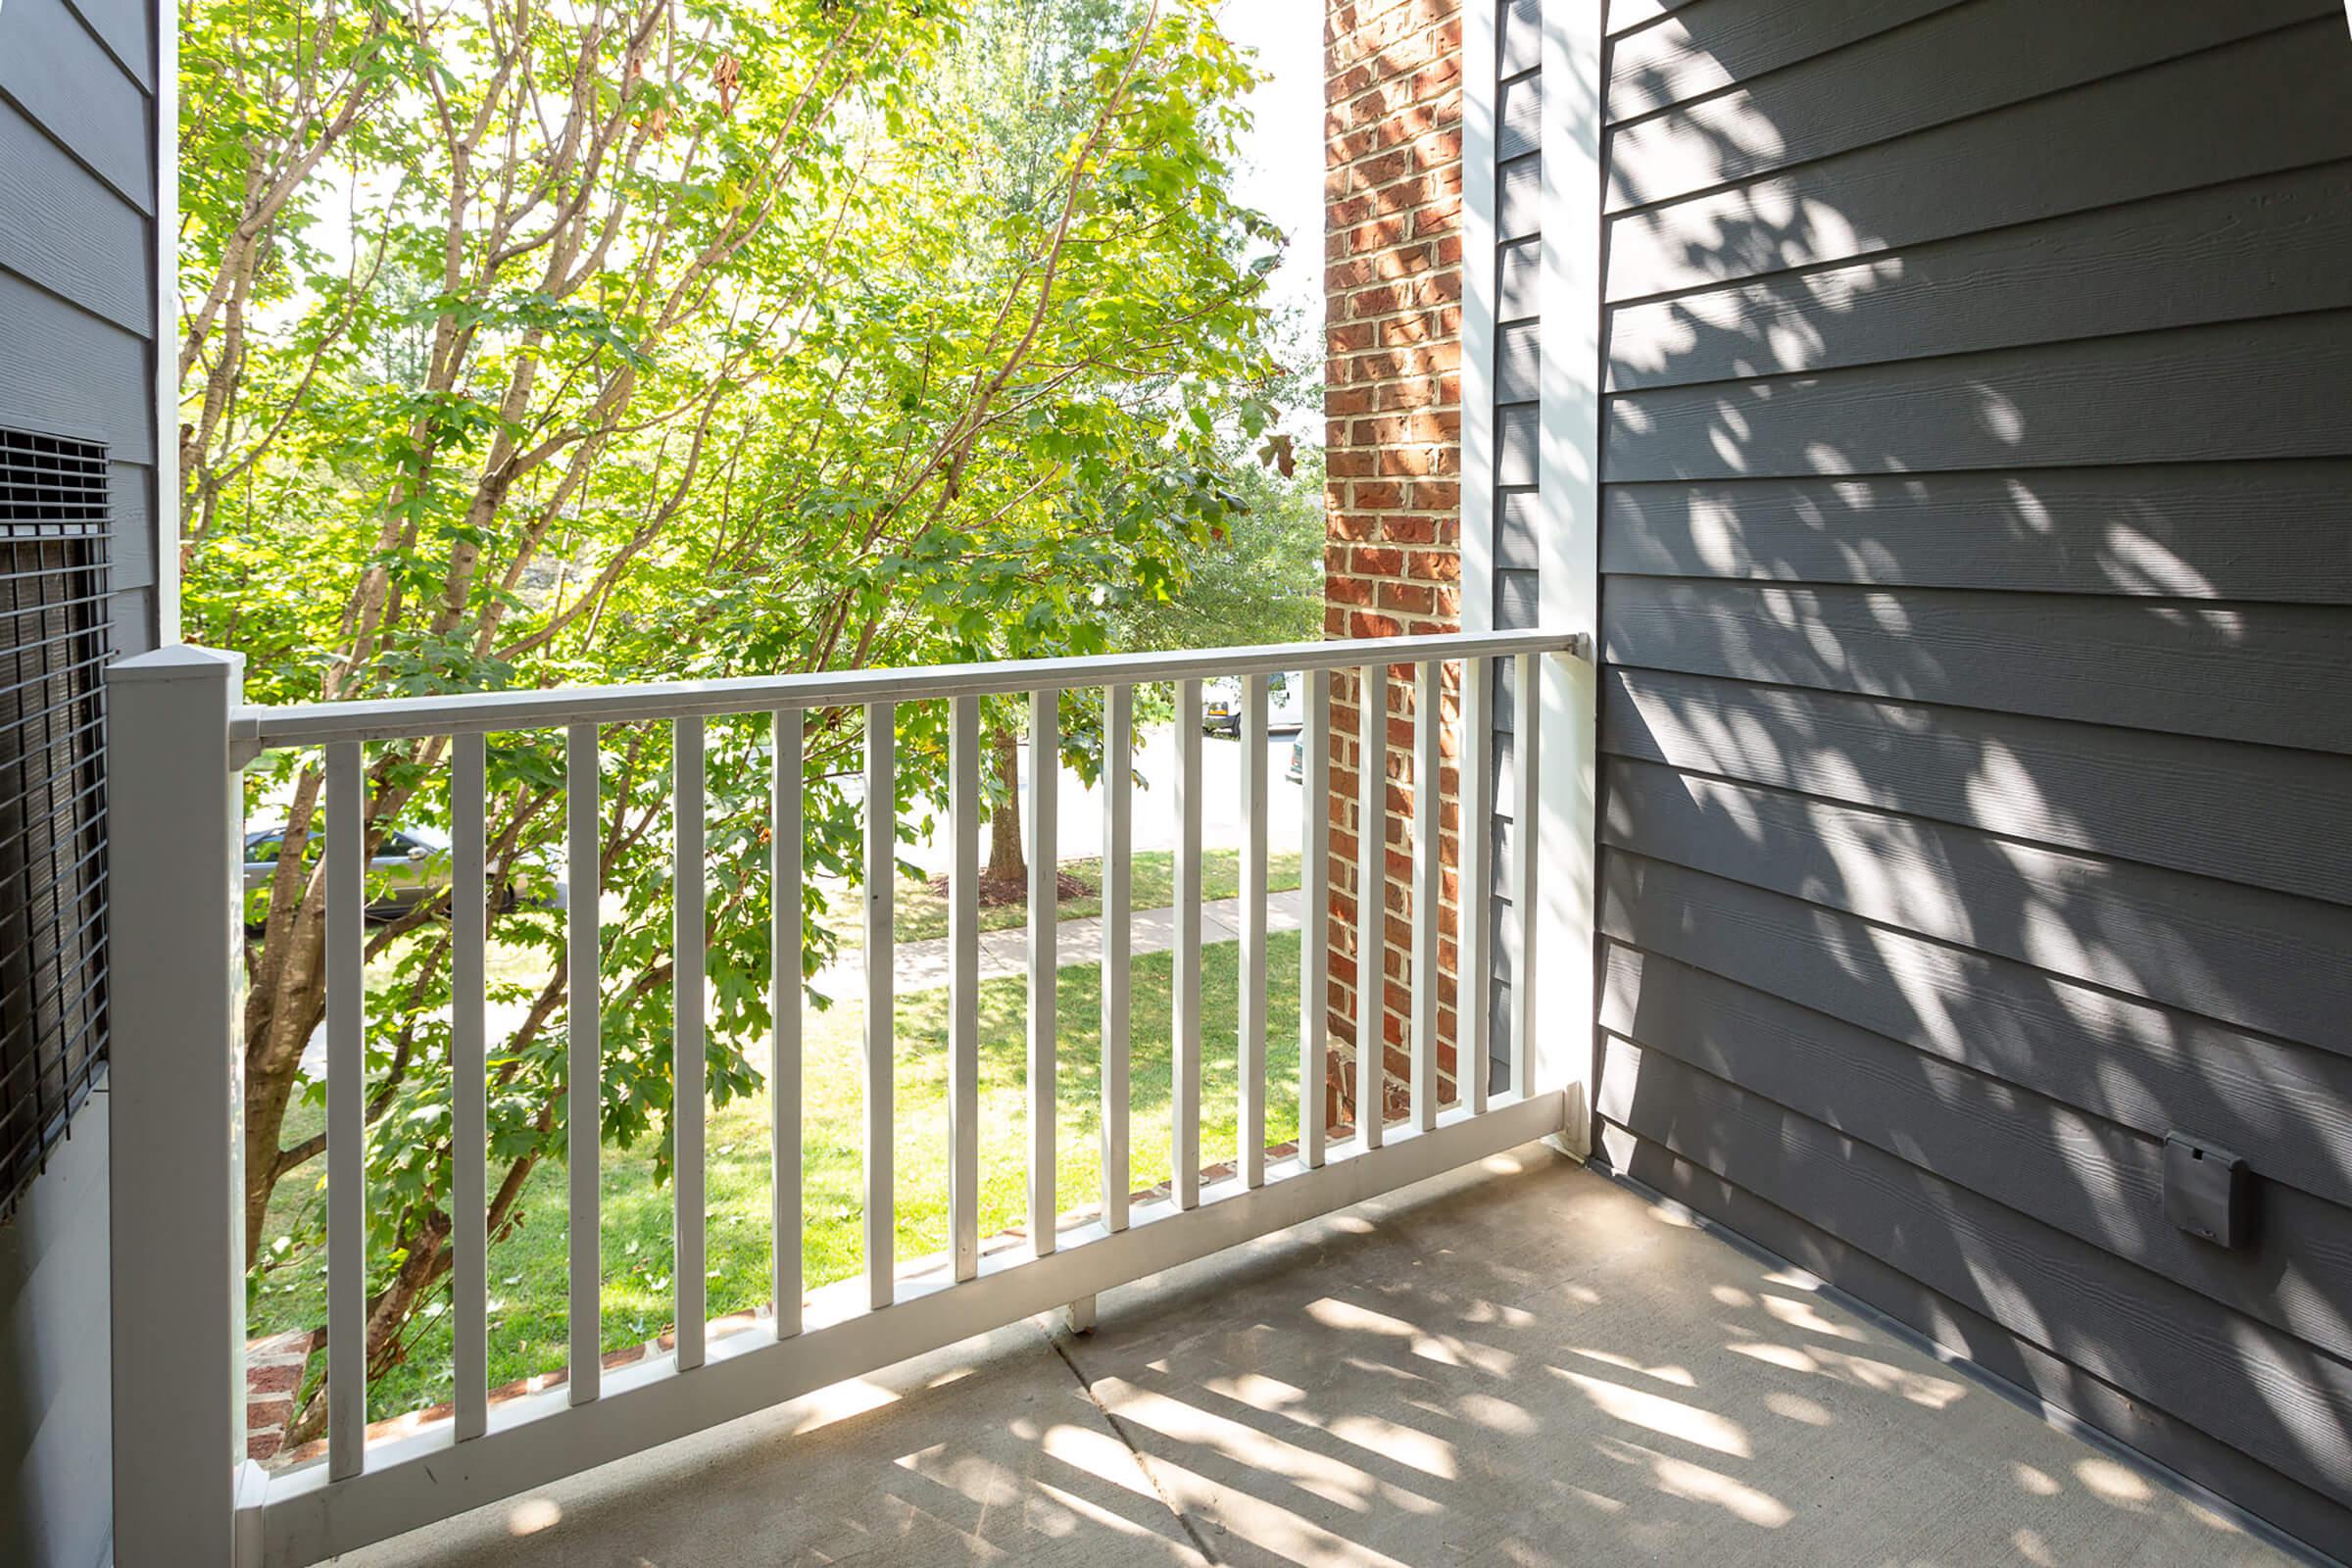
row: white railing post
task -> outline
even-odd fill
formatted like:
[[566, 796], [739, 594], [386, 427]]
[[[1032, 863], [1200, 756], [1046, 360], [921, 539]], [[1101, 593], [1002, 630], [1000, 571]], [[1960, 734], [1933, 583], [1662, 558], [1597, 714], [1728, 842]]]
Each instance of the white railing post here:
[[1105, 691], [1102, 781], [1104, 814], [1102, 854], [1101, 1102], [1100, 1145], [1103, 1225], [1113, 1233], [1128, 1228], [1131, 1176], [1129, 1128], [1132, 876], [1132, 771], [1133, 685], [1115, 683]]
[[1173, 963], [1171, 1104], [1171, 1188], [1179, 1208], [1192, 1209], [1200, 1204], [1200, 1122], [1201, 1072], [1202, 732], [1200, 725], [1200, 682], [1195, 678], [1175, 682], [1176, 806], [1180, 828], [1173, 865], [1176, 942]]
[[1384, 1130], [1386, 1071], [1385, 1039], [1387, 677], [1387, 664], [1364, 664], [1358, 680], [1358, 782], [1355, 972], [1356, 976], [1356, 1130], [1364, 1149], [1380, 1148]]
[[953, 1265], [956, 1281], [976, 1279], [979, 1265], [979, 939], [980, 752], [983, 743], [978, 698], [967, 696], [953, 700], [950, 744], [952, 865], [950, 880], [950, 939], [952, 969], [949, 1044], [949, 1109], [951, 1155], [948, 1179]]
[[1411, 1001], [1410, 1033], [1410, 1106], [1413, 1125], [1424, 1133], [1435, 1129], [1440, 1104], [1439, 1043], [1442, 859], [1441, 717], [1444, 664], [1427, 660], [1415, 666], [1415, 704], [1410, 970]]
[[1327, 1131], [1325, 1122], [1328, 1047], [1329, 914], [1330, 738], [1329, 671], [1307, 671], [1301, 746], [1302, 824], [1301, 880], [1299, 1150], [1303, 1165], [1311, 1170], [1324, 1165]]
[[1057, 791], [1060, 762], [1059, 691], [1048, 688], [1032, 694], [1029, 750], [1031, 775], [1027, 801], [1030, 864], [1027, 968], [1028, 1064], [1031, 1118], [1028, 1220], [1035, 1255], [1045, 1257], [1055, 1250], [1058, 1201], [1056, 1124], [1058, 1111], [1057, 1046], [1058, 904]]
[[179, 645], [122, 662], [108, 671], [111, 1229], [115, 1560], [130, 1568], [154, 1564], [226, 1564], [235, 1560], [237, 1474], [245, 1452], [242, 879], [240, 764], [233, 759], [232, 726], [241, 702], [242, 657]]
[[800, 709], [780, 708], [773, 711], [771, 769], [771, 1013], [774, 1024], [769, 1074], [771, 1124], [771, 1285], [776, 1339], [798, 1336], [803, 1326], [804, 1234], [802, 1094], [804, 976], [804, 768], [807, 723]]
[[1244, 819], [1240, 874], [1241, 937], [1239, 953], [1238, 1163], [1246, 1188], [1262, 1187], [1265, 1177], [1265, 1082], [1268, 748], [1269, 677], [1259, 673], [1244, 679], [1241, 774]]
[[869, 1307], [879, 1311], [895, 1299], [895, 940], [896, 748], [894, 704], [868, 704], [865, 714], [864, 931], [865, 1012], [861, 1052], [864, 1086], [863, 1130], [863, 1243]]

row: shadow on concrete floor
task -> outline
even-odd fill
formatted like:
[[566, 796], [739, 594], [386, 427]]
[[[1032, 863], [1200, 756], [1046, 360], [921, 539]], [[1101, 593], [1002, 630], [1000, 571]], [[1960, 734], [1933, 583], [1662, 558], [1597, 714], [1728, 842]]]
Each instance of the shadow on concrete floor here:
[[708, 1565], [815, 1563], [1568, 1564], [1632, 1559], [1681, 1563], [2250, 1564], [2286, 1561], [2225, 1521], [2028, 1413], [1682, 1218], [1538, 1147], [1102, 1297], [1099, 1330], [1074, 1340], [1027, 1322], [343, 1559], [347, 1564]]

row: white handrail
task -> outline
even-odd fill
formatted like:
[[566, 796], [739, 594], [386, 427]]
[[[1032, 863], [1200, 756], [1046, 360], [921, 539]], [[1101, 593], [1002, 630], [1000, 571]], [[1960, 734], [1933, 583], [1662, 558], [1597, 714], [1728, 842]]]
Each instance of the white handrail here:
[[[1359, 666], [1369, 645], [1361, 641], [1322, 641], [1182, 651], [609, 686], [589, 686], [241, 709], [232, 718], [232, 736], [240, 761], [268, 749], [556, 727], [575, 723], [619, 723], [740, 714], [769, 709], [866, 705], [1170, 681], [1191, 677], [1231, 677]], [[1535, 629], [1379, 640], [1377, 648], [1385, 664], [1552, 652], [1591, 658], [1589, 636]]]
[[[265, 746], [322, 746], [328, 765], [328, 1462], [228, 1486], [219, 1442], [187, 1455], [136, 1437], [121, 1469], [149, 1491], [184, 1497], [208, 1541], [233, 1507], [245, 1558], [296, 1565], [637, 1448], [1057, 1302], [1086, 1327], [1100, 1291], [1569, 1124], [1581, 1111], [1553, 1082], [1532, 1082], [1538, 669], [1545, 656], [1589, 656], [1586, 637], [1524, 631], [258, 710], [238, 704], [237, 660], [188, 649], [120, 665], [112, 681], [124, 700], [113, 757], [127, 815], [165, 820], [191, 788], [218, 831], [183, 842], [147, 834], [113, 868], [122, 896], [159, 916], [118, 960], [126, 986], [192, 998], [187, 1019], [124, 1008], [139, 1037], [119, 1042], [119, 1136], [160, 1157], [119, 1177], [120, 1195], [164, 1209], [203, 1246], [171, 1268], [117, 1251], [126, 1298], [164, 1300], [186, 1273], [230, 1306], [171, 1337], [175, 1361], [200, 1364], [209, 1393], [182, 1402], [190, 1428], [235, 1430], [243, 1349], [234, 937], [242, 919], [237, 774]], [[364, 742], [446, 734], [453, 747], [453, 1124], [459, 1131], [454, 1413], [397, 1438], [366, 1428]], [[485, 733], [529, 728], [564, 731], [569, 953], [567, 1063], [568, 1385], [542, 1397], [488, 1398], [484, 1090]], [[674, 724], [675, 1349], [655, 1361], [604, 1368], [600, 1254], [600, 726], [636, 720]], [[773, 1334], [715, 1338], [707, 1323], [702, 943], [708, 910], [704, 720], [761, 711], [773, 715]], [[828, 704], [864, 709], [863, 1274], [805, 1295], [801, 1126], [804, 718]], [[893, 961], [897, 704], [953, 699], [949, 815], [954, 838], [947, 1253], [935, 1262], [898, 1256]], [[981, 1244], [978, 869], [984, 739], [980, 696], [1030, 697], [1029, 1248]], [[1100, 1217], [1063, 1226], [1057, 1211], [1054, 787], [1060, 693], [1091, 686], [1103, 692]], [[1181, 819], [1167, 1200], [1133, 1191], [1129, 1032], [1134, 688], [1176, 684]], [[1481, 922], [1466, 922], [1455, 1073], [1440, 1072], [1444, 665], [1462, 665], [1463, 910], [1485, 896], [1493, 871], [1484, 820], [1494, 768], [1493, 661], [1515, 660], [1513, 934], [1519, 937], [1508, 1089], [1494, 1096], [1484, 1072], [1490, 949]], [[1200, 680], [1242, 678], [1243, 850], [1233, 1172], [1201, 1170]], [[1305, 670], [1298, 1151], [1267, 1150], [1269, 675]], [[1329, 671], [1355, 669], [1355, 1136], [1333, 1148], [1324, 1120], [1333, 745]], [[1413, 927], [1398, 988], [1409, 1001], [1409, 1117], [1386, 1125], [1391, 758], [1415, 789], [1401, 914]], [[1391, 739], [1391, 675], [1411, 665], [1416, 714], [1409, 748]], [[231, 1152], [214, 1150], [221, 1123], [187, 1124], [178, 1102], [227, 1106]], [[170, 1077], [189, 1037], [209, 1044], [187, 1081]], [[202, 933], [209, 958], [165, 950], [181, 931]], [[201, 1201], [176, 1202], [187, 1168], [207, 1171]], [[133, 1080], [172, 1081], [173, 1102], [148, 1102]], [[463, 1464], [433, 1468], [462, 1443]]]

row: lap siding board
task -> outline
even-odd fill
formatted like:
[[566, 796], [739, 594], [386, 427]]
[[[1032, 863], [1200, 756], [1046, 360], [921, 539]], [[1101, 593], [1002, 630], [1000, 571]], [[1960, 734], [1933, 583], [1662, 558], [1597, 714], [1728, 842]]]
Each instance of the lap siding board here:
[[[1612, 1160], [2317, 1545], [2352, 1542], [2352, 1044], [2343, 954], [2352, 950], [2352, 545], [2341, 503], [2352, 462], [2352, 277], [2337, 264], [2352, 188], [2352, 49], [2339, 5], [2294, 0], [2226, 10], [1933, 3], [1815, 8], [1752, 0], [1671, 6], [1612, 7], [1602, 645], [1600, 1146]], [[2190, 1240], [2163, 1220], [2161, 1140], [2176, 1127], [2248, 1153], [2261, 1188], [2263, 1233], [2238, 1252]]]

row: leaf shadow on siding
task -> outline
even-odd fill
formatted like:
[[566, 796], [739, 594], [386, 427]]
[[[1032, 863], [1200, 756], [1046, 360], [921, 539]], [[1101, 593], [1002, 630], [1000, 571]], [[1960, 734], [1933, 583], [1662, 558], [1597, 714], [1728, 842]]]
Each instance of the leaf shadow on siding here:
[[[1965, 236], [1924, 238], [1916, 196], [1782, 170], [1771, 124], [1719, 112], [1689, 126], [1678, 188], [1649, 191], [1620, 167], [1610, 235], [1682, 292], [1645, 296], [1642, 277], [1612, 267], [1611, 394], [1604, 405], [1601, 1025], [1594, 1065], [1605, 1156], [1637, 1178], [1725, 1219], [2048, 1398], [2317, 1541], [2352, 1521], [2352, 536], [2342, 530], [2343, 447], [2265, 388], [2266, 328], [2207, 324], [2206, 305], [2157, 293], [2053, 349], [2018, 336], [2017, 313], [1955, 316], [1916, 282]], [[2232, 1252], [2187, 1238], [2163, 1216], [2163, 1137], [2177, 1127], [2247, 1155], [2262, 1185], [2255, 1243]], [[1694, 6], [1675, 19], [1699, 46], [1725, 7]], [[1672, 101], [1664, 78], [1634, 82], [1638, 102]], [[2352, 308], [2341, 267], [2318, 306]]]

